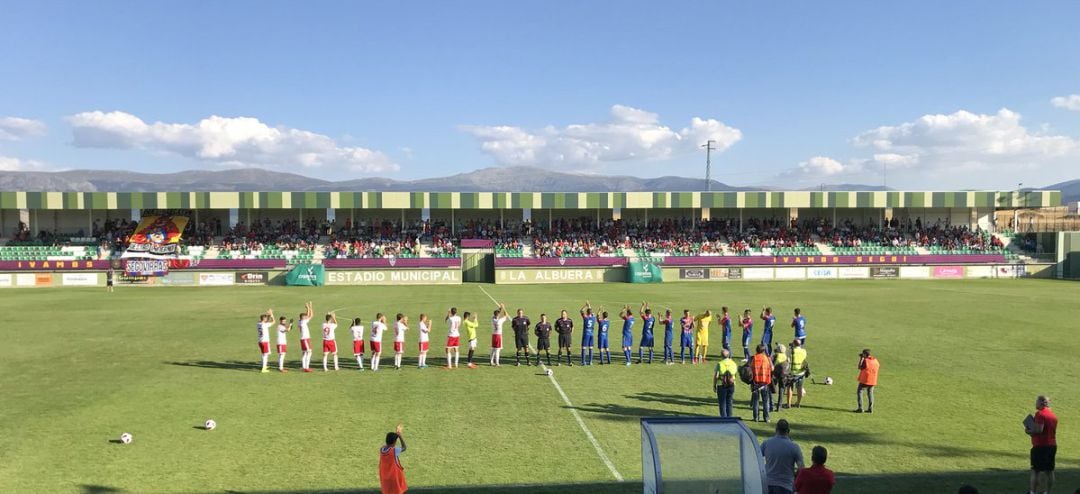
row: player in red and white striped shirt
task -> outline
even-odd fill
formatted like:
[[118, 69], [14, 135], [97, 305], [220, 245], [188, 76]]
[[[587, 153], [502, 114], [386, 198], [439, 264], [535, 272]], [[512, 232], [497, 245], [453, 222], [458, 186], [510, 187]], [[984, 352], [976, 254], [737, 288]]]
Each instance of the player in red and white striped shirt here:
[[418, 329], [419, 337], [419, 347], [418, 368], [423, 369], [427, 368], [426, 359], [429, 348], [430, 332], [431, 322], [426, 315], [422, 313], [419, 317]]
[[361, 318], [355, 318], [351, 327], [349, 328], [353, 338], [353, 350], [358, 366], [359, 372], [364, 370], [363, 358], [364, 352], [364, 340], [365, 328], [363, 327]]
[[268, 364], [268, 358], [270, 351], [269, 343], [270, 339], [270, 330], [273, 325], [273, 316], [272, 309], [268, 309], [267, 313], [261, 314], [257, 325], [258, 343], [261, 355], [261, 373], [269, 373]]
[[394, 349], [395, 353], [394, 360], [394, 364], [395, 370], [400, 370], [405, 344], [405, 333], [408, 329], [408, 317], [398, 312], [396, 316], [396, 320], [394, 328]]
[[381, 358], [381, 346], [383, 335], [387, 328], [385, 321], [385, 316], [381, 313], [377, 313], [375, 319], [371, 324], [371, 329], [370, 344], [372, 352], [371, 363], [371, 371], [378, 371]]
[[324, 372], [328, 372], [327, 363], [327, 356], [333, 354], [334, 368], [335, 371], [339, 370], [338, 358], [335, 335], [335, 331], [337, 327], [337, 320], [334, 312], [330, 312], [325, 317], [325, 321], [322, 327], [323, 333], [323, 366]]

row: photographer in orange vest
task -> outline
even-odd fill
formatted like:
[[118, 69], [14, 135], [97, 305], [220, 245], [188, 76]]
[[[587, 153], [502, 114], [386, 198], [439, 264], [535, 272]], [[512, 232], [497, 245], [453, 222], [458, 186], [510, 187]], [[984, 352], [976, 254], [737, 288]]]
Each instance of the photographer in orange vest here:
[[772, 382], [773, 365], [766, 353], [766, 348], [765, 344], [758, 344], [756, 354], [751, 358], [749, 363], [753, 376], [751, 387], [751, 405], [754, 422], [758, 421], [760, 415], [763, 411], [763, 419], [767, 424], [770, 419], [771, 396], [769, 387]]
[[868, 399], [868, 406], [865, 413], [873, 413], [874, 401], [874, 389], [877, 384], [879, 369], [879, 363], [877, 359], [871, 355], [870, 349], [864, 349], [860, 355], [857, 397], [857, 408], [854, 413], [863, 413], [862, 398], [864, 388]]
[[[408, 489], [404, 475], [404, 469], [401, 465], [399, 455], [406, 451], [406, 445], [402, 436], [403, 426], [398, 424], [395, 432], [386, 433], [386, 443], [380, 450], [379, 475], [382, 494], [404, 494]], [[400, 441], [400, 447], [396, 446]]]

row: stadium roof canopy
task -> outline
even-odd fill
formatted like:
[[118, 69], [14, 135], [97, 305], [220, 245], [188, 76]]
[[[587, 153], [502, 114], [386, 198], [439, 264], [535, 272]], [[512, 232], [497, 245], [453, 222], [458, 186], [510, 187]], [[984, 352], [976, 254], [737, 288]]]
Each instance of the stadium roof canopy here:
[[0, 192], [0, 209], [65, 210], [190, 209], [472, 209], [614, 209], [743, 208], [912, 208], [999, 208], [1004, 209], [1061, 206], [1061, 191], [879, 191], [871, 192], [753, 191], [747, 192], [597, 192], [575, 193], [549, 192], [524, 193], [476, 192]]

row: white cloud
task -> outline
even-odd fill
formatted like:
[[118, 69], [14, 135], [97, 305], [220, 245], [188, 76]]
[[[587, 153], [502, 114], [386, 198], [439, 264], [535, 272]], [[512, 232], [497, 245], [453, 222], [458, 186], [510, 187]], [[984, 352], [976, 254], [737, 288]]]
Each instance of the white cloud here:
[[94, 111], [75, 114], [66, 119], [73, 127], [75, 147], [135, 149], [172, 153], [202, 161], [233, 166], [255, 166], [294, 170], [298, 167], [340, 169], [358, 172], [381, 172], [398, 170], [398, 165], [382, 152], [360, 147], [341, 146], [332, 138], [309, 131], [279, 126], [271, 127], [255, 118], [210, 116], [194, 124], [154, 122], [149, 124], [134, 115], [118, 111], [109, 112]]
[[689, 126], [677, 131], [661, 124], [657, 114], [628, 106], [614, 105], [611, 109], [611, 121], [602, 123], [572, 124], [562, 128], [550, 126], [536, 131], [529, 131], [513, 126], [488, 126], [466, 125], [459, 128], [480, 141], [482, 150], [492, 156], [498, 164], [507, 166], [536, 165], [574, 169], [593, 168], [616, 162], [632, 160], [663, 160], [699, 150], [699, 146], [710, 139], [715, 140], [716, 147], [721, 153], [742, 139], [742, 132], [717, 120], [694, 117]]
[[31, 137], [36, 137], [44, 135], [47, 130], [46, 124], [37, 120], [14, 117], [0, 117], [0, 140], [5, 140], [16, 141]]
[[1059, 96], [1051, 99], [1051, 104], [1056, 107], [1074, 111], [1080, 111], [1080, 94], [1073, 94], [1066, 96]]
[[33, 160], [24, 160], [19, 158], [4, 156], [0, 156], [0, 171], [43, 171], [46, 167], [45, 163]]

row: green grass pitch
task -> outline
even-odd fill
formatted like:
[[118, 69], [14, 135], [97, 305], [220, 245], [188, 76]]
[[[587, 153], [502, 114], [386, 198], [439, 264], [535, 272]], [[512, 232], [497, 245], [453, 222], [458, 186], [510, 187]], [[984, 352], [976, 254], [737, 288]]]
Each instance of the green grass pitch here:
[[[1039, 393], [1050, 394], [1060, 421], [1057, 491], [1070, 492], [1080, 485], [1080, 424], [1077, 420], [1080, 284], [1039, 280], [897, 281], [871, 280], [717, 284], [404, 287], [351, 288], [343, 287], [120, 288], [110, 296], [101, 289], [4, 290], [0, 295], [0, 425], [0, 492], [375, 492], [377, 451], [385, 433], [403, 421], [409, 450], [402, 458], [410, 485], [419, 492], [513, 492], [629, 493], [641, 491], [639, 416], [717, 414], [710, 366], [556, 367], [554, 376], [624, 481], [616, 482], [555, 388], [535, 367], [513, 367], [512, 337], [499, 368], [487, 368], [490, 300], [482, 288], [511, 308], [524, 307], [533, 319], [566, 308], [573, 316], [586, 298], [615, 312], [620, 304], [649, 300], [654, 308], [774, 308], [778, 314], [778, 340], [790, 339], [789, 312], [798, 305], [807, 315], [809, 360], [817, 378], [834, 377], [835, 386], [810, 385], [803, 408], [773, 414], [791, 420], [794, 438], [807, 456], [816, 443], [830, 448], [829, 466], [841, 476], [836, 493], [954, 492], [961, 483], [973, 483], [985, 492], [1023, 492], [1026, 488], [1029, 442], [1019, 424]], [[328, 309], [343, 307], [338, 335], [343, 371], [323, 374], [317, 338], [312, 374], [297, 373], [300, 355], [296, 332], [290, 334], [289, 374], [259, 374], [255, 327], [257, 313], [271, 306], [276, 314], [296, 317], [306, 299], [314, 301], [317, 319]], [[415, 370], [415, 331], [408, 336], [408, 368], [395, 373], [389, 351], [380, 373], [356, 372], [344, 318], [362, 316], [366, 324], [376, 311], [416, 315], [425, 311], [436, 319], [429, 370]], [[444, 316], [449, 305], [481, 313], [480, 369], [443, 370]], [[853, 415], [857, 353], [869, 346], [883, 362], [875, 415]], [[747, 389], [738, 388], [735, 414], [749, 418]], [[131, 445], [110, 443], [126, 430], [135, 436]], [[750, 424], [761, 439], [772, 433], [765, 424]], [[217, 431], [198, 429], [207, 417], [218, 421]], [[711, 353], [719, 352], [720, 337], [714, 325]], [[612, 343], [619, 344], [618, 324], [612, 323]]]

